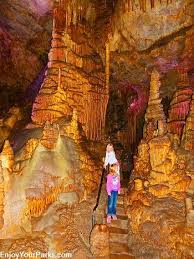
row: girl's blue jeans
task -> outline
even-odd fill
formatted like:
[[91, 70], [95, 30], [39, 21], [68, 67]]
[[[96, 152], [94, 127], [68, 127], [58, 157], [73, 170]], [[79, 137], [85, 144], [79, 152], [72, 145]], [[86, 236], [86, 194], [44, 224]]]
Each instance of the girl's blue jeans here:
[[117, 197], [118, 199], [118, 191], [113, 191], [112, 190], [111, 195], [108, 196], [108, 216], [111, 216], [116, 215]]

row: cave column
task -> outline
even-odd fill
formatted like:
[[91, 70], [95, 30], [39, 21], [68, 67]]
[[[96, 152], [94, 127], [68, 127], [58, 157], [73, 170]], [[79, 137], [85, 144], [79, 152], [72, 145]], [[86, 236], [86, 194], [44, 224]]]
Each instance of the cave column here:
[[186, 70], [182, 69], [177, 69], [178, 76], [177, 89], [175, 93], [171, 102], [169, 111], [168, 128], [168, 132], [172, 133], [173, 134], [177, 134], [181, 140], [184, 126], [188, 115], [191, 102], [191, 99], [193, 91], [191, 87], [189, 87], [189, 80], [188, 75]]

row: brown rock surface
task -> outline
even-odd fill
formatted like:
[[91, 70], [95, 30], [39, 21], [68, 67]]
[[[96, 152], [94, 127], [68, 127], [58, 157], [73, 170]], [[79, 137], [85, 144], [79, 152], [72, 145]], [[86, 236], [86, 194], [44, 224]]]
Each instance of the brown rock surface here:
[[192, 97], [193, 91], [192, 87], [189, 87], [190, 83], [188, 79], [188, 75], [187, 72], [183, 71], [178, 71], [179, 73], [179, 79], [177, 85], [177, 90], [171, 102], [170, 106], [168, 124], [168, 130], [170, 133], [177, 134], [181, 139], [182, 135], [184, 126], [188, 115]]
[[93, 229], [92, 229], [90, 241], [91, 247], [91, 251], [93, 255], [94, 256], [99, 257], [108, 256], [110, 255], [109, 240], [109, 230], [107, 226], [105, 225], [95, 225]]
[[[139, 163], [140, 166], [137, 167], [137, 160], [135, 157], [135, 169], [133, 172], [133, 178], [135, 183], [134, 187], [128, 194], [126, 200], [128, 216], [131, 220], [129, 229], [133, 234], [133, 238], [139, 240], [138, 243], [142, 243], [142, 248], [137, 252], [134, 247], [132, 248], [134, 253], [142, 255], [150, 245], [152, 248], [149, 253], [153, 255], [158, 252], [159, 258], [168, 257], [180, 258], [184, 255], [186, 259], [192, 254], [193, 240], [192, 234], [189, 240], [187, 239], [188, 245], [186, 249], [185, 236], [190, 235], [189, 227], [192, 227], [193, 217], [193, 203], [192, 205], [193, 194], [191, 181], [192, 177], [192, 164], [190, 161], [192, 158], [192, 153], [187, 151], [180, 146], [180, 142], [177, 135], [173, 135], [168, 133], [162, 135], [153, 134], [152, 139], [144, 137], [139, 146], [138, 153], [138, 157], [139, 161], [149, 160], [150, 167], [145, 176], [140, 173], [144, 167], [144, 163]], [[141, 146], [147, 144], [149, 148], [147, 148], [148, 154], [142, 151]], [[150, 119], [154, 118], [155, 114], [150, 115]], [[143, 182], [146, 178], [146, 185], [143, 186]], [[190, 106], [190, 113], [192, 110], [192, 106]], [[150, 95], [154, 94], [151, 90]], [[148, 102], [148, 111], [150, 104]], [[188, 125], [186, 121], [186, 130]], [[183, 231], [186, 234], [182, 236]], [[178, 242], [181, 244], [177, 246]], [[137, 177], [141, 177], [139, 180]]]

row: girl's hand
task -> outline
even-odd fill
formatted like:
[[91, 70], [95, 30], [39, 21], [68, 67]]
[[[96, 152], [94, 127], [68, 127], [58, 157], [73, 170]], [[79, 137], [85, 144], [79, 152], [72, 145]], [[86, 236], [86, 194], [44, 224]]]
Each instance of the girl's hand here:
[[111, 193], [108, 193], [108, 196], [111, 196]]

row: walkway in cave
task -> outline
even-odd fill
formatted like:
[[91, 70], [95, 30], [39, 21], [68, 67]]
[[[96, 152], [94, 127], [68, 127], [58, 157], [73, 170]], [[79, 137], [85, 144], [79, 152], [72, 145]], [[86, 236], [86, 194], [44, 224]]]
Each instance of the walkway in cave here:
[[117, 220], [112, 220], [110, 224], [106, 224], [106, 216], [104, 219], [104, 223], [109, 226], [110, 238], [110, 259], [130, 259], [135, 258], [132, 253], [128, 245], [128, 227], [129, 221], [124, 206], [124, 198], [126, 193], [128, 189], [128, 185], [130, 178], [131, 171], [133, 167], [133, 165], [130, 158], [134, 157], [132, 153], [131, 156], [126, 158], [130, 161], [127, 162], [131, 164], [125, 170], [124, 166], [124, 162], [123, 159], [124, 159], [121, 154], [121, 149], [123, 153], [127, 151], [126, 149], [122, 147], [121, 143], [120, 143], [116, 137], [112, 142], [115, 150], [118, 156], [117, 157], [120, 161], [121, 169], [120, 167], [121, 175], [121, 192], [118, 196], [117, 209]]
[[111, 224], [108, 224], [110, 233], [110, 251], [111, 255], [110, 258], [113, 259], [130, 259], [134, 258], [131, 252], [130, 251], [128, 244], [128, 217], [125, 212], [124, 205], [124, 195], [127, 190], [127, 188], [123, 187], [121, 189], [121, 193], [118, 197], [117, 212], [117, 217], [118, 219], [114, 221], [112, 219]]

